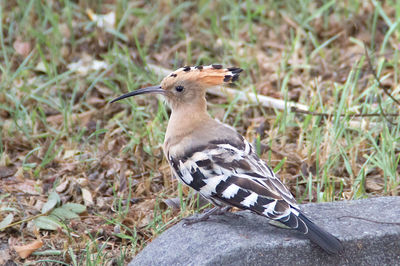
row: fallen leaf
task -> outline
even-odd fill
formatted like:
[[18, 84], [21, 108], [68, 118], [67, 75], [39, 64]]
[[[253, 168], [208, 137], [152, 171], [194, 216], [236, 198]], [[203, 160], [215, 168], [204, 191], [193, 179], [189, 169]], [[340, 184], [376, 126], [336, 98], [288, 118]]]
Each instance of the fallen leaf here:
[[17, 179], [18, 180], [23, 180], [24, 178], [24, 172], [23, 167], [19, 167], [15, 174], [15, 176]]
[[19, 38], [17, 38], [15, 42], [13, 44], [13, 48], [15, 49], [16, 53], [24, 57], [27, 57], [29, 54], [31, 50], [31, 47], [29, 42], [24, 42]]
[[[11, 159], [10, 159], [8, 154], [5, 152], [3, 152], [0, 157], [0, 165], [3, 166], [7, 166], [11, 163]], [[3, 126], [3, 130], [5, 130], [5, 131], [2, 132], [5, 132], [6, 131], [6, 125], [5, 124], [7, 123], [4, 123]], [[7, 121], [9, 121], [8, 119]]]
[[366, 184], [365, 184], [367, 189], [373, 191], [382, 191], [383, 187], [380, 183], [379, 185], [379, 181], [369, 178], [366, 179]]
[[[1, 249], [0, 252], [0, 265], [6, 265], [6, 264], [11, 258], [10, 252], [9, 248], [5, 248], [7, 249]], [[9, 265], [11, 265], [10, 263]], [[15, 265], [17, 265], [16, 263]]]
[[17, 170], [13, 167], [0, 166], [0, 179], [5, 178], [12, 176], [16, 173]]
[[60, 23], [62, 24], [59, 24], [59, 30], [63, 37], [63, 41], [67, 42], [70, 38], [71, 36], [71, 32], [69, 27], [68, 24], [64, 23]]
[[67, 172], [69, 171], [71, 172], [75, 170], [76, 168], [76, 163], [66, 163], [62, 164], [62, 170], [63, 172]]
[[25, 180], [22, 182], [20, 182], [14, 185], [13, 187], [13, 191], [19, 191], [27, 194], [36, 195], [41, 195], [40, 184], [37, 184], [35, 181], [31, 180]]
[[89, 182], [87, 178], [80, 178], [76, 179], [76, 182], [81, 186], [86, 186], [90, 183]]
[[105, 100], [97, 97], [92, 97], [88, 99], [87, 102], [87, 103], [96, 107], [100, 107], [104, 105], [105, 104]]
[[91, 9], [87, 9], [86, 12], [91, 21], [97, 22], [96, 23], [99, 28], [102, 28], [113, 29], [115, 24], [116, 19], [115, 12], [111, 12], [104, 15], [99, 14], [95, 14]]
[[109, 96], [114, 94], [114, 92], [107, 87], [99, 85], [98, 83], [96, 86], [96, 88], [100, 93], [104, 95]]
[[81, 59], [79, 61], [68, 64], [67, 67], [70, 70], [82, 75], [86, 75], [87, 74], [91, 71], [97, 71], [103, 69], [107, 69], [108, 65], [105, 61], [96, 60], [92, 57], [88, 55], [83, 55]]
[[46, 203], [41, 200], [37, 200], [35, 204], [32, 206], [35, 210], [40, 211], [42, 210], [43, 206], [43, 205]]
[[43, 246], [43, 242], [40, 240], [35, 240], [29, 244], [21, 246], [13, 246], [14, 249], [21, 258], [23, 259], [27, 258], [30, 254]]
[[82, 196], [86, 206], [92, 206], [94, 204], [93, 199], [93, 198], [90, 191], [88, 189], [84, 188], [80, 189], [82, 190]]
[[74, 156], [79, 154], [81, 152], [78, 150], [65, 150], [65, 152], [63, 158], [64, 159], [73, 158]]
[[43, 61], [40, 61], [36, 66], [34, 69], [36, 71], [46, 73], [47, 69], [46, 71], [46, 67]]
[[178, 197], [174, 197], [176, 198], [172, 198], [164, 199], [163, 201], [166, 205], [174, 210], [180, 210], [180, 198]]
[[[81, 126], [85, 126], [87, 123], [92, 117], [96, 112], [96, 110], [91, 110], [78, 114], [73, 114], [71, 115], [71, 119], [74, 123], [78, 122]], [[64, 116], [61, 114], [57, 114], [59, 115], [55, 115], [47, 117], [46, 120], [48, 123], [57, 124], [62, 124], [64, 121]]]
[[56, 192], [60, 193], [65, 191], [69, 183], [69, 181], [67, 178], [65, 181], [61, 183], [55, 188]]
[[154, 208], [155, 200], [153, 199], [147, 199], [139, 203], [133, 205], [129, 215], [131, 217], [136, 221], [136, 225], [139, 227], [143, 227], [147, 226], [154, 217]]
[[10, 214], [7, 215], [0, 223], [0, 231], [1, 231], [10, 224], [12, 223], [14, 216], [14, 215], [10, 213]]
[[95, 71], [103, 69], [106, 69], [108, 65], [106, 62], [97, 60], [93, 60], [92, 62], [85, 62], [82, 60], [77, 61], [79, 62], [71, 63], [67, 66], [69, 70], [71, 70], [78, 73], [78, 74], [85, 75], [89, 72], [91, 71]]

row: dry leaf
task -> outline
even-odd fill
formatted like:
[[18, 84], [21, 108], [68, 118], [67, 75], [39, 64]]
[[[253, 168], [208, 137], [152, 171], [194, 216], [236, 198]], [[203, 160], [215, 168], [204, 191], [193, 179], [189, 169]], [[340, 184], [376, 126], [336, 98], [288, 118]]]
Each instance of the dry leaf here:
[[6, 265], [6, 262], [11, 259], [10, 251], [7, 247], [6, 249], [1, 249], [0, 252], [0, 265]]
[[104, 15], [96, 14], [90, 9], [87, 9], [86, 13], [92, 21], [96, 22], [97, 26], [100, 28], [113, 29], [115, 24], [116, 19], [115, 12], [111, 12]]
[[42, 62], [44, 61], [40, 61], [36, 66], [34, 69], [36, 71], [46, 73], [46, 71], [47, 71], [44, 63]]
[[46, 203], [45, 202], [41, 200], [37, 200], [35, 204], [32, 206], [35, 210], [39, 211], [44, 207], [42, 206]]
[[[73, 114], [71, 117], [71, 119], [74, 123], [77, 122], [82, 126], [85, 126], [94, 114], [95, 114], [96, 110], [90, 110], [83, 113], [77, 114]], [[64, 116], [61, 114], [57, 114], [59, 115], [55, 115], [47, 117], [46, 120], [49, 123], [58, 124], [62, 124], [64, 121]]]
[[74, 171], [76, 167], [76, 163], [65, 163], [63, 164], [62, 165], [62, 172], [70, 172]]
[[23, 167], [19, 167], [16, 173], [15, 174], [16, 179], [19, 180], [23, 180], [24, 178], [24, 172]]
[[375, 191], [382, 191], [383, 187], [382, 185], [378, 183], [379, 181], [373, 179], [367, 178], [366, 181], [366, 187], [368, 190]]
[[153, 199], [147, 199], [145, 200], [133, 205], [129, 216], [135, 220], [138, 227], [143, 227], [149, 224], [149, 223], [154, 217], [154, 211], [155, 200]]
[[64, 154], [63, 159], [73, 158], [74, 156], [79, 154], [81, 152], [78, 150], [65, 150]]
[[105, 100], [97, 97], [90, 97], [87, 102], [90, 105], [92, 105], [98, 108], [104, 105], [105, 104]]
[[84, 200], [86, 206], [90, 206], [94, 205], [93, 198], [90, 191], [88, 189], [84, 188], [80, 189], [82, 190], [82, 196]]
[[65, 40], [66, 41], [70, 39], [71, 37], [71, 32], [69, 27], [66, 23], [63, 23], [59, 24], [59, 30], [63, 37], [63, 41]]
[[40, 240], [35, 240], [29, 244], [21, 246], [13, 246], [14, 249], [21, 258], [23, 259], [27, 258], [30, 254], [43, 246], [43, 242]]
[[36, 195], [40, 195], [41, 193], [40, 184], [37, 184], [35, 181], [27, 179], [22, 182], [20, 182], [14, 185], [13, 187], [13, 191], [17, 191], [22, 192], [27, 194]]
[[68, 185], [69, 181], [67, 178], [66, 180], [58, 185], [55, 190], [60, 193], [65, 191]]
[[22, 42], [20, 38], [16, 38], [18, 39], [13, 43], [13, 48], [15, 49], [16, 53], [24, 57], [27, 57], [29, 54], [31, 50], [31, 47], [29, 42]]
[[12, 167], [10, 167], [0, 166], [0, 179], [5, 178], [12, 176], [16, 173], [16, 169]]
[[163, 199], [163, 201], [166, 205], [174, 210], [180, 210], [180, 198], [178, 197], [173, 198]]
[[79, 61], [68, 64], [68, 69], [78, 73], [78, 74], [85, 75], [91, 71], [96, 71], [100, 70], [105, 69], [109, 66], [108, 65], [105, 61], [96, 60], [92, 57], [88, 55], [83, 55], [81, 59]]
[[[11, 164], [11, 161], [8, 154], [5, 152], [4, 151], [0, 157], [0, 166], [9, 166], [7, 165]], [[3, 130], [6, 130], [5, 129], [4, 124], [3, 126]], [[6, 131], [2, 131], [4, 132]]]
[[107, 87], [99, 85], [98, 83], [96, 86], [96, 89], [103, 95], [109, 96], [114, 94], [114, 92]]

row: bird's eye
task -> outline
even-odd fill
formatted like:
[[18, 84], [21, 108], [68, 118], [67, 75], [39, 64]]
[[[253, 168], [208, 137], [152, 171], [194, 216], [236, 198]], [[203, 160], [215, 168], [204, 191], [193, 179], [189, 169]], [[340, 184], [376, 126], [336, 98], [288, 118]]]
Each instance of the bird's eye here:
[[184, 87], [180, 85], [178, 86], [176, 86], [175, 89], [177, 92], [182, 92], [184, 89]]

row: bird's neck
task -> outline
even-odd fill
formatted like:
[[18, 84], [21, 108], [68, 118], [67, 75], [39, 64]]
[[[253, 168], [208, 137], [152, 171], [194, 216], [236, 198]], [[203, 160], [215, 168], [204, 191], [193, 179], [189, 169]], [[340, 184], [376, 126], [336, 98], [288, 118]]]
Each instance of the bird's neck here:
[[173, 143], [177, 143], [184, 138], [191, 134], [200, 127], [205, 124], [211, 120], [213, 120], [210, 116], [207, 111], [206, 101], [204, 98], [200, 98], [197, 102], [187, 103], [189, 104], [183, 104], [178, 107], [173, 108], [169, 121], [166, 133], [164, 144], [164, 149], [169, 145], [173, 145]]

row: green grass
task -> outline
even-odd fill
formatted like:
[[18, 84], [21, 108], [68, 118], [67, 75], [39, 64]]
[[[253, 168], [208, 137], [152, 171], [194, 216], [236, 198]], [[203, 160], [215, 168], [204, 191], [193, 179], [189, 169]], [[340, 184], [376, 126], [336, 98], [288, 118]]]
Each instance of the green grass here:
[[[68, 230], [40, 232], [45, 245], [29, 261], [95, 265], [104, 264], [114, 259], [116, 264], [123, 265], [149, 241], [180, 219], [203, 209], [189, 190], [171, 179], [167, 163], [163, 158], [162, 147], [169, 111], [161, 99], [149, 96], [127, 99], [121, 103], [109, 105], [109, 100], [125, 92], [160, 82], [162, 76], [149, 70], [147, 62], [172, 69], [185, 65], [220, 63], [244, 68], [238, 89], [249, 88], [253, 92], [309, 106], [309, 114], [263, 108], [259, 104], [239, 101], [237, 97], [225, 98], [209, 96], [209, 112], [220, 120], [234, 126], [251, 141], [255, 141], [259, 154], [279, 173], [280, 177], [300, 202], [319, 202], [380, 196], [399, 195], [400, 176], [400, 117], [381, 114], [398, 114], [400, 107], [383, 91], [383, 85], [395, 99], [400, 100], [399, 67], [400, 1], [300, 1], [200, 1], [196, 2], [160, 1], [148, 4], [122, 0], [108, 1], [55, 1], [46, 3], [36, 0], [0, 1], [0, 166], [17, 172], [0, 180], [0, 221], [10, 213], [14, 213], [14, 222], [40, 214], [40, 205], [46, 201], [50, 192], [67, 182], [65, 189], [59, 192], [62, 202], [86, 203], [81, 193], [83, 188], [90, 192], [95, 203], [79, 221], [66, 224]], [[0, 232], [0, 236], [13, 236], [23, 245], [36, 238], [28, 221]], [[68, 65], [85, 57], [105, 62], [107, 67], [81, 74], [69, 69]], [[109, 29], [97, 27], [87, 14], [87, 7], [97, 14], [116, 13], [115, 27]], [[163, 202], [167, 198], [179, 198], [180, 211], [170, 208]], [[27, 43], [31, 47], [23, 55], [15, 49], [21, 43]], [[382, 85], [376, 81], [369, 65], [369, 59]], [[32, 195], [26, 188], [26, 183], [38, 193]], [[372, 117], [356, 117], [360, 114], [378, 114]], [[13, 253], [13, 260], [23, 262]], [[326, 112], [329, 116], [312, 115]], [[366, 45], [369, 57], [364, 54]]]

